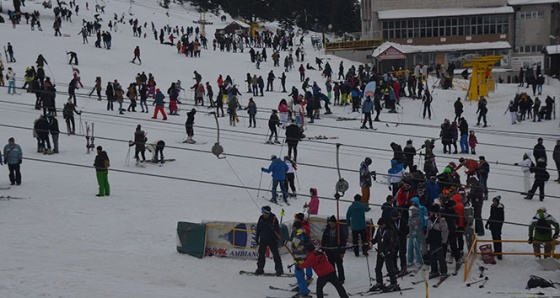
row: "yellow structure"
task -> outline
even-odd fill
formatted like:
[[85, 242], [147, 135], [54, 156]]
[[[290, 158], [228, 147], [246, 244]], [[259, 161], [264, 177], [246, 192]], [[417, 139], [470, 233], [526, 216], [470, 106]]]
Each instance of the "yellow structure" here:
[[495, 87], [495, 82], [492, 76], [492, 70], [494, 66], [504, 56], [486, 56], [473, 59], [469, 62], [463, 62], [463, 67], [472, 67], [472, 72], [468, 92], [468, 100], [478, 100], [482, 96], [488, 96], [489, 92], [493, 92]]

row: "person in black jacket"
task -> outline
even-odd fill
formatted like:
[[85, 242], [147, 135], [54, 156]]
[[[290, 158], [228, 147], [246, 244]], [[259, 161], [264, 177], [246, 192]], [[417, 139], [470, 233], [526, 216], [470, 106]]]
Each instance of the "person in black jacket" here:
[[412, 140], [407, 140], [405, 147], [403, 150], [404, 158], [404, 169], [409, 169], [409, 171], [411, 170], [414, 165], [414, 158], [416, 154], [416, 150], [414, 146], [412, 144]]
[[258, 220], [256, 229], [255, 242], [259, 245], [258, 250], [257, 270], [255, 271], [255, 275], [260, 275], [264, 274], [264, 270], [266, 253], [267, 248], [269, 248], [274, 260], [276, 275], [280, 275], [284, 273], [282, 263], [278, 249], [278, 241], [280, 240], [279, 231], [279, 224], [276, 215], [271, 212], [270, 206], [265, 206], [260, 209], [262, 213]]
[[110, 187], [108, 179], [108, 170], [110, 163], [107, 153], [103, 150], [102, 146], [97, 146], [97, 154], [94, 161], [94, 166], [96, 170], [96, 175], [99, 188], [98, 194], [95, 195], [99, 197], [106, 196], [110, 196]]
[[146, 133], [141, 129], [141, 125], [137, 125], [136, 130], [134, 134], [134, 140], [133, 145], [135, 145], [135, 153], [134, 157], [136, 160], [136, 164], [138, 165], [140, 161], [139, 158], [139, 154], [141, 154], [142, 158], [142, 162], [143, 164], [146, 160], [145, 155], [146, 146], [145, 145], [147, 140], [146, 135]]
[[48, 119], [49, 127], [49, 131], [52, 137], [53, 143], [53, 153], [57, 154], [58, 153], [59, 153], [58, 143], [59, 135], [60, 132], [58, 122], [55, 116], [53, 115], [49, 115]]
[[461, 152], [459, 153], [464, 153], [468, 154], [469, 152], [469, 142], [468, 144], [469, 127], [468, 122], [463, 118], [465, 117], [461, 117], [459, 120], [460, 141]]
[[[501, 240], [502, 227], [505, 220], [504, 205], [500, 201], [502, 196], [497, 196], [493, 198], [492, 204], [490, 210], [490, 216], [485, 226], [485, 227], [491, 231], [492, 236], [492, 240]], [[498, 253], [502, 252], [502, 242], [493, 242], [494, 252]], [[502, 260], [502, 254], [497, 254], [498, 260]]]
[[105, 93], [107, 98], [107, 111], [111, 110], [112, 112], [113, 110], [113, 102], [115, 101], [115, 97], [113, 85], [110, 81], [107, 84]]
[[474, 210], [475, 226], [475, 233], [479, 236], [484, 236], [484, 226], [481, 218], [482, 214], [484, 189], [480, 186], [479, 181], [475, 177], [471, 177], [468, 181], [468, 186], [471, 188], [468, 194], [468, 198], [472, 205]]
[[341, 283], [344, 283], [345, 279], [345, 276], [343, 264], [343, 260], [346, 249], [345, 248], [347, 240], [347, 232], [348, 228], [347, 225], [340, 225], [337, 221], [336, 217], [333, 214], [328, 220], [326, 228], [323, 233], [322, 237], [321, 246], [322, 249], [326, 254], [329, 261], [336, 269], [338, 273], [337, 276]]
[[396, 210], [394, 206], [395, 202], [396, 201], [394, 196], [390, 195], [387, 195], [386, 200], [386, 201], [381, 207], [382, 213], [381, 217], [384, 218], [388, 223], [391, 219], [391, 214]]
[[[396, 276], [397, 272], [397, 268], [395, 266], [397, 252], [396, 251], [398, 240], [397, 232], [392, 228], [387, 220], [383, 218], [380, 218], [377, 223], [379, 227], [375, 236], [372, 240], [373, 245], [377, 244], [377, 255], [375, 271], [377, 283], [369, 290], [372, 291], [382, 290], [389, 291], [394, 291], [399, 289]], [[382, 270], [384, 263], [388, 272], [391, 284], [386, 289], [383, 284], [383, 279]]]
[[[278, 111], [274, 109], [273, 110], [268, 122], [268, 126], [270, 131], [270, 135], [268, 141], [265, 143], [271, 144], [275, 143], [276, 144], [280, 144], [279, 140], [278, 139], [277, 127], [280, 126], [280, 121], [278, 115]], [[273, 135], [275, 138], [274, 143], [272, 140]]]
[[479, 167], [477, 171], [477, 176], [479, 180], [480, 184], [483, 188], [484, 196], [484, 200], [488, 200], [488, 189], [487, 185], [488, 175], [490, 171], [490, 169], [489, 165], [486, 161], [484, 156], [479, 156]]
[[394, 160], [396, 160], [398, 164], [404, 164], [404, 156], [403, 151], [401, 146], [396, 143], [392, 142], [390, 145], [390, 146], [392, 149], [394, 154], [393, 159]]
[[478, 108], [476, 113], [480, 114], [478, 116], [477, 126], [479, 126], [481, 121], [482, 119], [484, 123], [483, 127], [487, 127], [487, 121], [486, 116], [488, 112], [487, 103], [487, 101], [482, 95], [478, 103]]
[[286, 142], [288, 145], [288, 156], [291, 160], [292, 156], [292, 150], [293, 152], [293, 161], [297, 163], [297, 146], [299, 141], [301, 140], [302, 134], [300, 127], [298, 126], [293, 122], [291, 122], [286, 128], [286, 133], [285, 131], [286, 138]]
[[382, 110], [381, 101], [381, 97], [377, 92], [378, 88], [376, 91], [376, 92], [374, 95], [374, 99], [373, 101], [374, 105], [374, 109], [376, 113], [376, 116], [374, 120], [372, 120], [377, 122], [380, 121], [379, 116], [379, 115]]
[[543, 156], [537, 160], [536, 166], [531, 166], [530, 171], [533, 173], [535, 173], [533, 186], [529, 191], [525, 199], [532, 200], [533, 195], [536, 193], [537, 187], [539, 190], [539, 197], [540, 201], [543, 201], [545, 196], [545, 182], [550, 178], [549, 174], [546, 170], [547, 165], [546, 160]]
[[538, 138], [538, 143], [534, 146], [533, 151], [533, 155], [535, 160], [537, 160], [541, 158], [544, 158], [544, 161], [547, 162], [547, 157], [546, 150], [543, 144], [543, 140], [542, 138]]
[[459, 119], [461, 119], [461, 116], [463, 112], [463, 105], [460, 97], [458, 97], [454, 104], [455, 117], [454, 121], [456, 121]]
[[[409, 230], [407, 219], [402, 219], [401, 214], [397, 210], [393, 210], [390, 216], [391, 216], [390, 227], [394, 229], [398, 238], [395, 244], [396, 249], [400, 262], [400, 273], [403, 274], [407, 271], [407, 261], [406, 257], [407, 249], [407, 238]], [[393, 259], [394, 264], [394, 268], [398, 271], [397, 260], [396, 255]]]
[[34, 133], [38, 141], [38, 147], [37, 152], [46, 154], [50, 153], [51, 147], [49, 137], [49, 124], [45, 116], [41, 115], [34, 123]]
[[195, 117], [195, 115], [197, 111], [193, 108], [190, 112], [187, 113], [187, 118], [185, 124], [186, 131], [187, 135], [187, 139], [183, 142], [186, 143], [193, 143], [197, 142], [193, 140], [194, 132], [193, 128]]

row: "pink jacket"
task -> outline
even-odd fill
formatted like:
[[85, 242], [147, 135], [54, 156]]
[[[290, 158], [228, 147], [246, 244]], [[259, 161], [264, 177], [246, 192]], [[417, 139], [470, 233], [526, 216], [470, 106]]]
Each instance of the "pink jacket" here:
[[309, 204], [309, 214], [317, 215], [318, 214], [319, 204], [319, 198], [316, 196], [312, 196], [310, 201]]
[[278, 107], [278, 111], [281, 113], [288, 113], [289, 111], [288, 106], [284, 104], [280, 104]]

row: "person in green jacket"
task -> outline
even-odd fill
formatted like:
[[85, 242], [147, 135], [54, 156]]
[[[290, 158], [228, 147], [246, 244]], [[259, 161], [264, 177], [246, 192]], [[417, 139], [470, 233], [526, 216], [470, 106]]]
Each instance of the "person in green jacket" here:
[[95, 195], [99, 197], [106, 196], [110, 196], [110, 186], [108, 180], [108, 169], [110, 165], [109, 159], [107, 153], [103, 150], [102, 146], [97, 146], [97, 154], [95, 158], [94, 165], [96, 172], [97, 180], [99, 187], [99, 192]]
[[547, 211], [545, 207], [540, 207], [537, 211], [536, 215], [532, 219], [529, 228], [529, 236], [528, 243], [533, 245], [533, 248], [535, 256], [540, 259], [541, 255], [540, 248], [541, 244], [544, 244], [544, 250], [545, 254], [544, 258], [550, 257], [552, 252], [552, 243], [553, 239], [558, 239], [559, 235], [559, 224], [557, 220], [551, 215], [546, 212]]
[[367, 224], [366, 226], [365, 212], [371, 211], [370, 207], [361, 202], [362, 197], [358, 193], [354, 197], [354, 201], [349, 207], [347, 211], [346, 217], [347, 223], [349, 223], [352, 230], [352, 235], [354, 251], [356, 257], [359, 257], [359, 252], [358, 239], [361, 238], [362, 247], [362, 251], [364, 256], [368, 256], [368, 252], [369, 248], [368, 241], [366, 236], [366, 232]]

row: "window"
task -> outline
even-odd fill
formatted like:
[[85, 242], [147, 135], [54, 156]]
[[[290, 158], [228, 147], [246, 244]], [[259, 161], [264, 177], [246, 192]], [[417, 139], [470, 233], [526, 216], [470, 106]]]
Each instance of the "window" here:
[[528, 52], [527, 53], [531, 52], [531, 46], [530, 45], [526, 45], [524, 48], [524, 52]]
[[457, 32], [457, 27], [452, 27], [451, 30], [452, 28], [451, 34], [452, 36], [456, 36], [458, 35]]
[[542, 52], [543, 48], [543, 45], [537, 45], [537, 52]]
[[426, 37], [432, 37], [432, 28], [430, 27], [429, 26], [426, 30]]
[[538, 18], [544, 18], [544, 12], [542, 11], [538, 11]]
[[531, 18], [533, 19], [537, 19], [538, 17], [538, 11], [532, 11], [531, 14]]
[[520, 12], [519, 15], [520, 20], [521, 19], [525, 19], [525, 12]]

